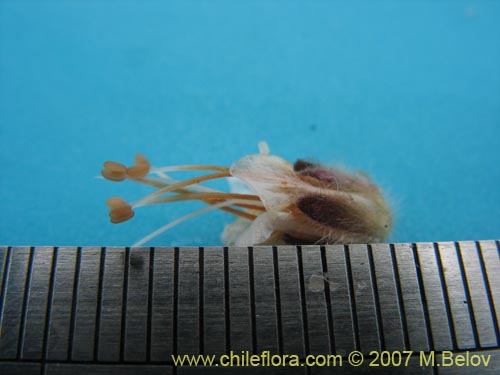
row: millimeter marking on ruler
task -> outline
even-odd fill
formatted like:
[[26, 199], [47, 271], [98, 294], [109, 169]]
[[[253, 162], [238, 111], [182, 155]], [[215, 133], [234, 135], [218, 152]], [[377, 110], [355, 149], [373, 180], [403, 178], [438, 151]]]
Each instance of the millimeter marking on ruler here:
[[471, 351], [492, 353], [496, 366], [500, 366], [500, 247], [498, 241], [436, 243], [230, 248], [215, 247], [191, 248], [0, 247], [0, 368], [27, 373], [33, 369], [48, 373], [56, 366], [67, 366], [64, 370], [84, 373], [85, 366], [142, 366], [173, 367], [171, 354], [224, 354], [230, 351], [258, 353], [268, 349], [274, 354], [298, 354], [302, 361], [309, 354], [339, 354], [344, 356], [356, 348], [368, 356], [371, 350]]

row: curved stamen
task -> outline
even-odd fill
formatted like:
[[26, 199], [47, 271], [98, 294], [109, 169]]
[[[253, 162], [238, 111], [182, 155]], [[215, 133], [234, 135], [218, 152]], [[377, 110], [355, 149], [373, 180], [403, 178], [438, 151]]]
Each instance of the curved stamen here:
[[147, 195], [135, 203], [138, 204], [142, 204], [160, 195], [168, 192], [172, 192], [180, 189], [181, 188], [185, 187], [205, 181], [227, 177], [231, 176], [228, 171], [221, 173], [217, 173], [200, 176], [196, 177], [164, 187]]
[[140, 246], [150, 240], [177, 225], [189, 219], [209, 211], [226, 207], [234, 205], [239, 202], [235, 199], [236, 200], [230, 200], [211, 205], [204, 208], [188, 214], [181, 217], [167, 224], [148, 235], [143, 238], [131, 246]]
[[[153, 204], [164, 203], [179, 201], [191, 200], [214, 201], [219, 201], [231, 199], [235, 199], [253, 201], [260, 202], [259, 196], [254, 195], [229, 193], [215, 192], [205, 193], [188, 193], [180, 194], [175, 196], [157, 197], [147, 201], [143, 203], [141, 199], [138, 203], [131, 204], [134, 208]], [[262, 206], [254, 205], [259, 209], [263, 208]], [[247, 205], [249, 205], [247, 201]]]
[[175, 165], [177, 166], [155, 167], [151, 168], [150, 172], [153, 173], [163, 173], [172, 171], [193, 170], [210, 170], [224, 172], [229, 172], [229, 168], [227, 167], [222, 166], [206, 165]]

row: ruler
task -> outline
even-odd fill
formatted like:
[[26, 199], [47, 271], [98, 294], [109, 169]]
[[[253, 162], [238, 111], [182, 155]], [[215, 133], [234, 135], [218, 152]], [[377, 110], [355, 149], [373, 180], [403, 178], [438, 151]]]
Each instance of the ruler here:
[[[0, 374], [155, 374], [242, 373], [325, 374], [338, 373], [471, 374], [500, 374], [500, 247], [498, 241], [436, 243], [228, 248], [224, 247], [159, 247], [129, 248], [107, 247], [0, 247], [1, 294], [0, 299]], [[171, 354], [191, 354], [220, 355], [231, 352], [297, 354], [302, 365], [297, 367], [254, 367], [238, 368], [174, 366]], [[356, 367], [345, 365], [341, 368], [303, 366], [303, 362], [309, 354], [337, 354], [345, 358], [355, 349], [366, 355], [363, 365]], [[490, 355], [489, 366], [439, 367], [440, 361], [447, 350], [457, 354]], [[371, 367], [369, 363], [376, 360], [376, 353], [412, 350], [407, 367]], [[436, 363], [421, 364], [421, 353], [435, 353]]]

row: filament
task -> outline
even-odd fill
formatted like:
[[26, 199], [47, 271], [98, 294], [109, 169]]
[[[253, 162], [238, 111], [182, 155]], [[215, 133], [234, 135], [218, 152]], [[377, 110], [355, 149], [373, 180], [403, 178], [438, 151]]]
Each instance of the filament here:
[[[188, 200], [200, 200], [206, 203], [217, 203], [210, 200], [221, 199], [249, 199], [255, 203], [249, 204], [241, 203], [237, 204], [238, 207], [262, 211], [266, 211], [257, 195], [243, 194], [225, 193], [208, 187], [196, 184], [192, 184], [187, 187], [174, 190], [173, 193], [180, 194], [176, 196], [160, 197], [149, 199], [143, 198], [131, 204], [134, 207], [138, 207], [155, 204]], [[162, 171], [154, 170], [150, 173], [157, 173], [161, 178], [141, 178], [134, 181], [158, 188], [162, 188], [180, 183]], [[229, 207], [224, 207], [220, 210], [251, 220], [255, 220], [256, 215]]]
[[173, 171], [190, 170], [210, 170], [224, 172], [229, 172], [229, 168], [227, 167], [222, 166], [204, 165], [178, 165], [176, 166], [170, 166], [154, 168], [151, 168], [150, 173], [161, 173]]
[[196, 177], [161, 188], [156, 191], [151, 193], [140, 200], [137, 204], [142, 204], [142, 202], [146, 202], [151, 199], [160, 195], [168, 192], [172, 192], [184, 187], [199, 183], [200, 182], [227, 177], [231, 176], [229, 172], [220, 172], [222, 173], [217, 173], [200, 176]]
[[243, 211], [238, 210], [230, 207], [223, 207], [218, 209], [235, 215], [246, 219], [251, 221], [255, 220], [257, 216], [253, 214]]
[[[265, 211], [266, 209], [261, 205], [257, 204], [258, 197], [257, 196], [241, 194], [215, 193], [187, 193], [175, 196], [159, 197], [153, 199], [144, 204], [133, 204], [132, 206], [135, 208], [148, 205], [190, 200], [199, 200], [209, 204], [213, 204], [230, 199], [237, 199], [243, 201], [235, 204], [233, 206], [260, 211]], [[243, 211], [228, 207], [223, 207], [222, 210], [247, 219], [252, 220], [256, 219], [256, 215]], [[255, 204], [245, 203], [244, 202], [246, 200], [255, 202]]]
[[[209, 209], [219, 209], [248, 220], [255, 220], [256, 214], [230, 207], [232, 205], [249, 210], [266, 211], [257, 195], [246, 194], [226, 193], [198, 184], [201, 182], [231, 176], [229, 167], [209, 165], [181, 165], [152, 168], [142, 155], [136, 155], [136, 165], [128, 168], [118, 163], [110, 162], [105, 163], [102, 177], [116, 181], [122, 180], [128, 176], [132, 180], [158, 189], [128, 206], [131, 212], [133, 208], [149, 205], [179, 201], [198, 200], [210, 204]], [[171, 171], [186, 171], [189, 170], [195, 171], [204, 170], [219, 172], [196, 177], [183, 181], [178, 181], [165, 174]], [[173, 192], [179, 195], [159, 197], [161, 194]], [[160, 177], [146, 177], [147, 173], [155, 174]], [[115, 206], [114, 211], [115, 216], [120, 213]], [[228, 200], [235, 203], [231, 205]], [[125, 220], [115, 221], [120, 222]]]
[[194, 217], [210, 211], [212, 210], [219, 209], [233, 205], [240, 202], [235, 199], [214, 204], [188, 214], [181, 217], [167, 224], [148, 235], [143, 238], [131, 246], [140, 246], [168, 230], [181, 223]]
[[[253, 201], [261, 202], [260, 201], [259, 197], [255, 195], [243, 194], [228, 193], [214, 192], [208, 192], [206, 193], [187, 193], [174, 196], [160, 197], [154, 198], [144, 203], [139, 202], [133, 205], [135, 207], [139, 207], [145, 205], [149, 205], [153, 204], [173, 202], [177, 201], [192, 200], [212, 201], [214, 200], [218, 201], [222, 200], [235, 199]], [[259, 209], [264, 207], [258, 205], [253, 205]], [[247, 206], [250, 204], [246, 203], [245, 206]], [[242, 203], [236, 205], [240, 206]]]

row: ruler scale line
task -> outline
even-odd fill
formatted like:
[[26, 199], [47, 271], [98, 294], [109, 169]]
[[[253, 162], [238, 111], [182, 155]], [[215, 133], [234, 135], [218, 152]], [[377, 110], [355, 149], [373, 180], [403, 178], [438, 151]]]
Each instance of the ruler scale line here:
[[101, 268], [101, 262], [102, 248], [96, 247], [88, 247], [82, 249], [80, 253], [80, 263], [78, 273], [77, 293], [72, 297], [74, 306], [74, 320], [71, 352], [70, 356], [71, 360], [82, 360], [91, 361], [95, 359], [96, 336], [98, 333], [96, 322], [98, 318], [98, 304], [99, 284]]
[[173, 306], [173, 312], [172, 316], [173, 322], [172, 324], [173, 328], [172, 336], [173, 342], [172, 352], [174, 355], [178, 354], [178, 344], [177, 346], [178, 338], [178, 316], [179, 294], [179, 258], [180, 252], [178, 247], [175, 247], [174, 254], [174, 283]]
[[201, 303], [203, 303], [203, 312], [199, 314], [203, 316], [203, 336], [204, 354], [209, 355], [219, 355], [226, 352], [225, 302], [224, 271], [223, 249], [217, 248], [205, 248], [203, 255], [203, 297]]
[[446, 280], [444, 276], [443, 267], [442, 261], [440, 256], [438, 244], [434, 242], [434, 250], [437, 261], [438, 270], [442, 289], [445, 303], [446, 312], [448, 319], [448, 323], [451, 335], [452, 343], [452, 348], [454, 349], [458, 348], [456, 333], [452, 316], [451, 311], [450, 303], [450, 299], [448, 293], [447, 284]]
[[148, 345], [148, 308], [150, 304], [149, 300], [150, 290], [149, 286], [150, 274], [150, 260], [151, 254], [149, 248], [139, 247], [130, 249], [128, 260], [127, 285], [126, 283], [127, 291], [126, 303], [124, 304], [125, 318], [123, 320], [125, 323], [124, 344], [123, 348], [124, 352], [124, 361], [145, 361], [147, 357]]
[[421, 299], [421, 292], [419, 291], [417, 274], [411, 244], [395, 244], [395, 254], [404, 304], [406, 322], [409, 333], [409, 342], [412, 350], [425, 351], [429, 350], [428, 334], [425, 331], [425, 320], [424, 311]]
[[303, 331], [302, 329], [304, 343], [304, 347], [305, 355], [310, 355], [309, 336], [308, 324], [307, 313], [307, 305], [305, 293], [305, 287], [303, 266], [302, 257], [302, 250], [301, 246], [297, 246], [296, 254], [299, 278], [300, 303], [301, 305], [302, 319]]
[[395, 284], [397, 295], [398, 301], [398, 305], [400, 309], [400, 314], [403, 331], [403, 336], [405, 344], [405, 350], [409, 350], [410, 348], [409, 334], [408, 325], [406, 319], [406, 310], [400, 281], [400, 277], [399, 270], [395, 253], [395, 247], [391, 243], [390, 248], [391, 264], [395, 278]]
[[460, 267], [460, 263], [456, 248], [455, 243], [451, 242], [444, 242], [439, 244], [439, 255], [443, 268], [443, 276], [446, 283], [446, 288], [449, 299], [451, 316], [455, 329], [455, 334], [457, 341], [458, 349], [462, 350], [472, 348], [477, 345], [474, 335], [473, 322], [470, 315], [470, 310], [468, 306], [467, 294]]
[[94, 361], [98, 361], [99, 346], [100, 342], [99, 338], [100, 338], [99, 332], [100, 332], [101, 319], [102, 299], [103, 288], [104, 276], [105, 263], [106, 257], [106, 248], [101, 248], [100, 257], [98, 280], [97, 294], [96, 309], [96, 319], [94, 336], [95, 340], [94, 353]]
[[75, 334], [76, 318], [77, 305], [78, 301], [79, 291], [79, 285], [81, 264], [82, 252], [82, 248], [78, 247], [77, 249], [75, 267], [74, 266], [73, 285], [73, 290], [71, 302], [70, 322], [68, 344], [67, 357], [70, 361], [73, 356], [74, 338]]
[[328, 325], [329, 315], [328, 310], [331, 306], [327, 304], [326, 291], [328, 275], [324, 273], [320, 246], [302, 246], [302, 268], [304, 276], [305, 290], [305, 296], [307, 312], [307, 318], [310, 354], [328, 353], [332, 353], [331, 338]]
[[147, 312], [146, 343], [146, 359], [149, 363], [151, 361], [152, 341], [152, 331], [153, 309], [154, 273], [155, 249], [154, 247], [149, 247], [149, 261], [148, 268], [149, 266], [148, 281], [148, 301]]
[[468, 306], [474, 331], [477, 346], [484, 348], [494, 347], [497, 343], [494, 320], [495, 319], [492, 311], [490, 301], [488, 301], [488, 293], [480, 262], [480, 257], [477, 251], [476, 243], [469, 241], [464, 241], [460, 243], [456, 243], [460, 263], [460, 267], [463, 272], [464, 282], [468, 296]]
[[297, 258], [297, 251], [296, 247], [290, 246], [277, 247], [277, 261], [280, 301], [280, 307], [282, 334], [283, 354], [297, 354], [301, 356], [305, 355], [305, 349], [303, 333], [302, 307], [300, 294], [299, 277]]
[[481, 270], [482, 279], [486, 289], [488, 303], [491, 315], [495, 333], [496, 339], [496, 345], [500, 347], [500, 332], [499, 327], [498, 316], [495, 310], [493, 299], [492, 292], [488, 278], [488, 276], [482, 251], [482, 247], [480, 241], [475, 241], [475, 244], [479, 261], [479, 263]]
[[231, 322], [230, 317], [231, 313], [229, 285], [230, 281], [229, 280], [229, 263], [228, 248], [224, 246], [223, 251], [223, 262], [224, 284], [224, 297], [225, 331], [225, 344], [227, 354], [230, 350], [231, 346]]
[[251, 352], [256, 355], [257, 352], [257, 327], [256, 312], [255, 289], [255, 285], [254, 262], [254, 249], [250, 246], [248, 249], [248, 271], [249, 293], [250, 321], [251, 329]]
[[[500, 247], [499, 242], [489, 241], [483, 241], [481, 244], [481, 253], [482, 265], [487, 276], [483, 279], [487, 280], [487, 284], [490, 291], [490, 298], [497, 324], [500, 318], [500, 288], [498, 287], [500, 284]], [[500, 346], [500, 334], [497, 341]]]
[[28, 307], [30, 288], [31, 281], [32, 279], [34, 259], [34, 248], [30, 246], [29, 252], [29, 256], [27, 274], [24, 289], [24, 293], [22, 306], [21, 319], [20, 323], [18, 336], [17, 359], [21, 359], [25, 338], [25, 329], [27, 318]]
[[351, 312], [351, 319], [353, 324], [355, 344], [355, 350], [360, 351], [361, 347], [360, 335], [358, 321], [358, 316], [356, 302], [353, 277], [352, 272], [352, 268], [350, 258], [350, 249], [348, 245], [344, 245], [343, 252], [344, 250], [344, 257], [346, 264], [347, 279]]
[[465, 294], [466, 302], [469, 314], [469, 318], [471, 322], [472, 333], [474, 341], [474, 345], [476, 348], [480, 344], [479, 338], [476, 321], [474, 309], [472, 303], [471, 291], [468, 283], [466, 278], [464, 260], [458, 242], [454, 242], [455, 250], [458, 261], [459, 269]]
[[198, 304], [199, 334], [199, 354], [205, 354], [204, 338], [204, 329], [205, 325], [204, 316], [204, 276], [205, 278], [204, 269], [204, 248], [200, 247], [198, 251], [198, 273], [199, 277], [198, 282]]
[[199, 314], [200, 308], [199, 304], [200, 300], [199, 295], [199, 280], [201, 276], [199, 272], [200, 268], [199, 261], [199, 248], [187, 247], [179, 251], [179, 267], [178, 290], [177, 329], [177, 349], [180, 354], [195, 354], [199, 352], [200, 344], [200, 319]]
[[69, 360], [68, 352], [71, 345], [71, 317], [74, 300], [74, 295], [79, 293], [75, 288], [75, 269], [76, 265], [77, 249], [73, 247], [60, 247], [57, 251], [57, 263], [53, 275], [54, 276], [51, 317], [49, 327], [47, 347], [47, 358], [52, 359]]
[[276, 317], [277, 327], [278, 352], [281, 356], [283, 353], [283, 332], [282, 317], [281, 306], [280, 283], [279, 273], [278, 256], [278, 252], [276, 246], [272, 246], [273, 275], [275, 300]]
[[274, 267], [273, 260], [273, 251], [271, 247], [265, 247], [257, 246], [252, 248], [252, 268], [251, 273], [253, 276], [251, 283], [253, 283], [254, 307], [256, 308], [250, 313], [254, 317], [255, 327], [256, 345], [251, 349], [257, 354], [267, 350], [273, 353], [279, 353], [279, 343], [278, 322]]
[[372, 249], [373, 269], [373, 273], [372, 277], [376, 280], [377, 300], [381, 321], [381, 325], [384, 341], [381, 346], [389, 351], [401, 349], [405, 344], [404, 339], [402, 319], [395, 278], [390, 251], [390, 246], [386, 244], [375, 244], [370, 245]]
[[127, 317], [128, 295], [128, 286], [129, 280], [128, 280], [130, 260], [130, 248], [126, 247], [125, 250], [124, 266], [123, 279], [122, 300], [121, 307], [121, 319], [120, 342], [120, 346], [119, 355], [120, 361], [124, 361], [125, 357], [126, 334], [127, 332]]
[[8, 277], [9, 277], [10, 265], [12, 254], [12, 247], [8, 246], [2, 248], [4, 254], [2, 258], [2, 282], [0, 292], [0, 335], [1, 337], [1, 332], [5, 302], [6, 296]]
[[384, 333], [384, 328], [383, 324], [381, 308], [380, 304], [379, 289], [378, 282], [375, 273], [375, 268], [373, 252], [372, 246], [368, 244], [367, 249], [370, 273], [370, 277], [372, 284], [373, 294], [375, 306], [375, 316], [377, 324], [377, 329], [378, 335], [380, 342], [379, 346], [381, 351], [386, 350], [386, 345]]
[[[50, 330], [51, 320], [51, 314], [53, 305], [54, 295], [54, 283], [56, 275], [56, 271], [58, 260], [59, 249], [56, 246], [53, 250], [51, 265], [51, 269], [49, 281], [49, 285], [47, 301], [45, 316], [45, 320], [43, 337], [41, 355], [42, 364], [47, 360], [49, 347], [48, 346]], [[45, 374], [46, 366], [43, 364], [41, 373], [43, 375]]]
[[411, 247], [414, 260], [416, 273], [417, 277], [418, 286], [420, 293], [420, 297], [422, 302], [425, 325], [427, 335], [427, 339], [429, 344], [429, 350], [433, 351], [435, 346], [433, 336], [429, 315], [429, 311], [428, 300], [425, 291], [423, 282], [422, 271], [423, 266], [420, 261], [417, 251], [417, 247], [414, 242]]
[[228, 253], [229, 279], [230, 330], [231, 346], [231, 350], [236, 353], [240, 353], [244, 350], [252, 351], [252, 319], [250, 312], [250, 303], [251, 305], [249, 278], [249, 256], [247, 248], [237, 247]]
[[383, 341], [381, 334], [382, 332], [378, 323], [376, 304], [376, 295], [374, 287], [374, 283], [369, 256], [369, 250], [367, 245], [354, 244], [349, 246], [349, 258], [351, 270], [351, 274], [353, 277], [353, 286], [357, 317], [358, 327], [360, 334], [360, 351], [367, 354], [371, 351], [376, 350], [380, 351]]
[[326, 257], [325, 247], [321, 245], [320, 250], [321, 262], [324, 281], [324, 293], [326, 305], [327, 313], [327, 319], [328, 333], [330, 348], [330, 353], [336, 353], [335, 347], [335, 338], [334, 334], [332, 313], [330, 283], [330, 279]]

